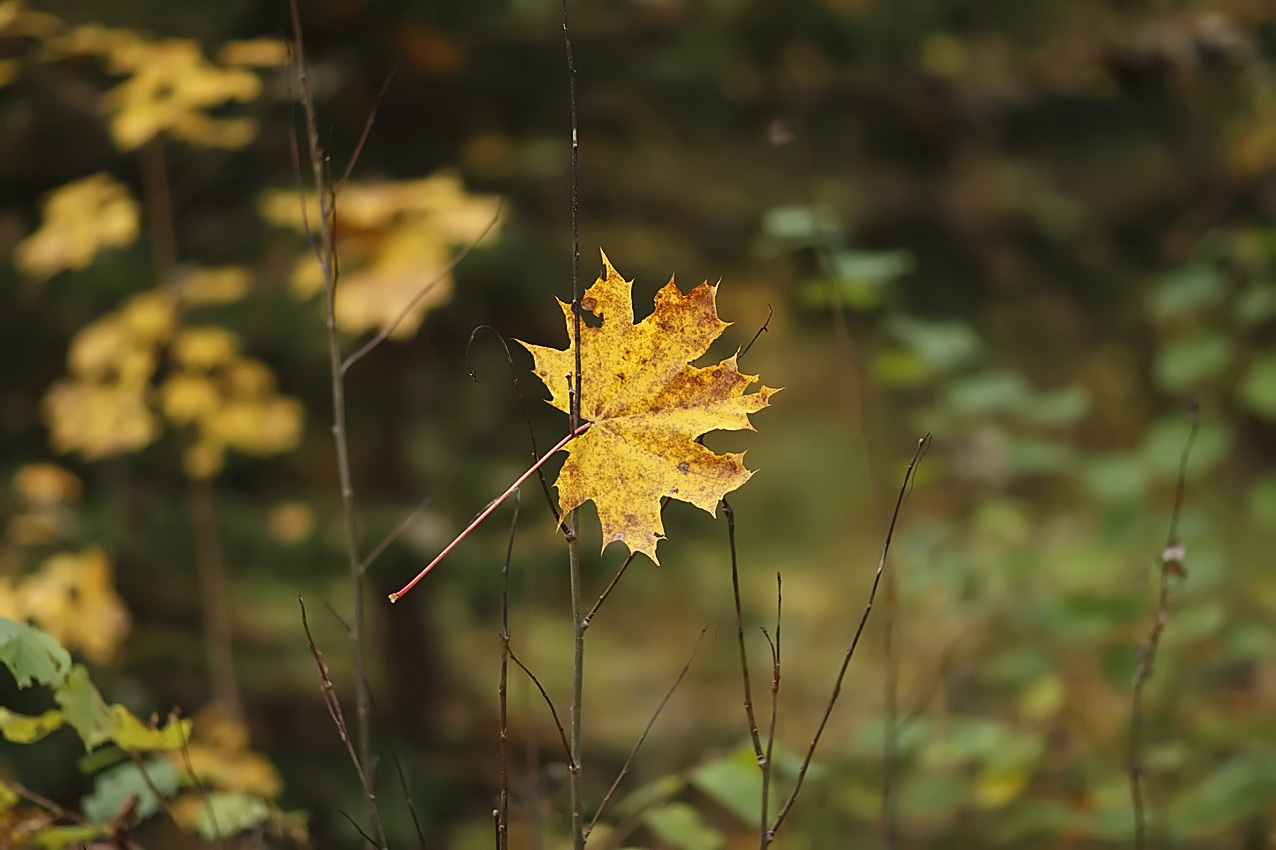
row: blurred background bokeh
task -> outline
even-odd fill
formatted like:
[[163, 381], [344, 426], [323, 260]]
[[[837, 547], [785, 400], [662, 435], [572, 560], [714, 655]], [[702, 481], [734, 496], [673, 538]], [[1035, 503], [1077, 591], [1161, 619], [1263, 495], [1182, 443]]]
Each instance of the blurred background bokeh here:
[[[903, 847], [1123, 847], [1133, 840], [1127, 752], [1134, 675], [1152, 625], [1190, 404], [1201, 411], [1178, 532], [1186, 549], [1146, 696], [1141, 752], [1149, 833], [1161, 847], [1276, 847], [1276, 5], [1264, 0], [1020, 0], [572, 0], [572, 34], [579, 80], [581, 277], [593, 280], [601, 247], [633, 286], [639, 316], [672, 273], [683, 288], [720, 279], [719, 311], [732, 325], [709, 355], [728, 356], [767, 325], [741, 366], [784, 392], [752, 419], [758, 431], [709, 435], [714, 450], [744, 450], [757, 475], [733, 497], [755, 699], [766, 716], [777, 571], [784, 586], [777, 780], [786, 793], [862, 611], [904, 466], [923, 432], [934, 436], [902, 515], [889, 570], [808, 784], [780, 839], [783, 848], [876, 846], [888, 820]], [[357, 846], [362, 794], [322, 697], [295, 598], [305, 597], [315, 638], [351, 711], [350, 602], [318, 269], [306, 248], [293, 152], [301, 116], [283, 42], [292, 30], [283, 0], [8, 2], [0, 6], [0, 384], [0, 613], [40, 624], [86, 662], [105, 697], [145, 716], [221, 704], [244, 722], [223, 749], [224, 783], [305, 815], [318, 847]], [[429, 503], [368, 570], [368, 652], [379, 797], [393, 847], [418, 846], [390, 754], [400, 761], [431, 847], [488, 848], [499, 773], [496, 730], [501, 572], [514, 508], [504, 507], [397, 606], [384, 601], [529, 464], [528, 424], [498, 337], [566, 346], [557, 298], [571, 297], [569, 113], [560, 6], [554, 0], [304, 0], [301, 9], [317, 107], [334, 177], [360, 151], [341, 198], [339, 325], [352, 351], [473, 242], [396, 333], [348, 372], [349, 439], [363, 553], [425, 499]], [[745, 727], [725, 521], [674, 502], [658, 568], [639, 556], [589, 630], [584, 722], [586, 795], [597, 803], [707, 626], [703, 644], [603, 821], [629, 846], [707, 850], [756, 844], [757, 772]], [[572, 664], [564, 545], [538, 485], [523, 488], [510, 568], [513, 645], [565, 712]], [[566, 771], [553, 722], [525, 679], [511, 680], [514, 847], [560, 847], [566, 831]], [[34, 745], [3, 744], [0, 772], [75, 810], [94, 784], [78, 738], [59, 732]], [[519, 345], [512, 361], [541, 448], [565, 433]], [[594, 600], [624, 559], [585, 511], [585, 597]], [[5, 706], [38, 713], [41, 697], [4, 684]], [[204, 846], [153, 824], [156, 846]]]

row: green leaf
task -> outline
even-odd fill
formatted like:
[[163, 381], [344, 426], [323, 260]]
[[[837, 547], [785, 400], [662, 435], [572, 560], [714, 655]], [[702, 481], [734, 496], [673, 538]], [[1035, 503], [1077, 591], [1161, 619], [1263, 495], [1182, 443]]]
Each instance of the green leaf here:
[[1276, 352], [1269, 352], [1254, 360], [1249, 366], [1238, 387], [1238, 393], [1241, 401], [1250, 411], [1266, 419], [1276, 419]]
[[935, 371], [929, 363], [912, 351], [904, 350], [882, 351], [874, 357], [872, 365], [873, 376], [882, 384], [900, 387], [916, 387], [924, 384], [934, 376]]
[[948, 388], [949, 404], [958, 412], [975, 416], [985, 416], [1017, 409], [1024, 405], [1031, 397], [1030, 389], [1022, 377], [1016, 373], [1008, 371], [994, 371], [963, 378], [953, 382]]
[[1182, 841], [1216, 834], [1262, 812], [1276, 793], [1276, 764], [1269, 753], [1254, 753], [1228, 760], [1198, 784], [1176, 795], [1167, 805], [1166, 825], [1173, 836]]
[[196, 827], [200, 836], [209, 841], [232, 836], [267, 822], [270, 817], [270, 810], [267, 804], [258, 797], [236, 792], [216, 792], [206, 795], [201, 808], [201, 815]]
[[830, 258], [832, 280], [809, 281], [803, 285], [800, 296], [803, 307], [827, 307], [830, 294], [837, 302], [853, 309], [864, 310], [873, 309], [881, 305], [888, 284], [897, 278], [912, 271], [916, 263], [908, 251], [891, 251], [881, 252], [844, 250], [833, 253]]
[[78, 732], [88, 751], [112, 738], [112, 713], [91, 681], [87, 670], [81, 665], [76, 665], [66, 680], [55, 692], [55, 698], [65, 713], [67, 721]]
[[1251, 487], [1248, 496], [1248, 507], [1250, 518], [1255, 522], [1270, 525], [1276, 525], [1276, 475], [1266, 475], [1256, 480]]
[[829, 240], [840, 238], [843, 226], [831, 210], [817, 210], [805, 205], [774, 207], [765, 211], [762, 222], [762, 230], [765, 236], [790, 248], [825, 245]]
[[102, 827], [91, 824], [74, 824], [72, 825], [58, 825], [47, 827], [29, 838], [33, 845], [44, 850], [62, 850], [69, 847], [82, 845], [104, 836], [106, 831]]
[[643, 820], [646, 827], [659, 838], [682, 850], [719, 850], [727, 845], [725, 836], [705, 823], [700, 813], [688, 803], [672, 802], [651, 810], [644, 815]]
[[928, 364], [938, 373], [946, 373], [971, 363], [981, 352], [982, 344], [979, 336], [968, 324], [961, 322], [926, 321], [904, 316], [895, 316], [886, 323], [886, 330], [898, 341]]
[[1249, 287], [1238, 300], [1235, 306], [1235, 314], [1238, 322], [1247, 327], [1252, 327], [1260, 324], [1276, 316], [1276, 287], [1267, 282], [1257, 282]]
[[1252, 621], [1237, 623], [1230, 628], [1223, 641], [1223, 649], [1228, 658], [1237, 660], [1258, 661], [1268, 658], [1276, 657], [1276, 628], [1266, 623]]
[[1181, 270], [1168, 277], [1156, 287], [1152, 294], [1151, 311], [1158, 320], [1164, 320], [1188, 313], [1195, 312], [1218, 302], [1225, 294], [1227, 282], [1221, 271], [1213, 265], [1194, 265]]
[[88, 819], [97, 823], [108, 823], [121, 808], [130, 795], [137, 794], [138, 802], [134, 823], [144, 820], [160, 810], [161, 802], [151, 790], [146, 779], [166, 798], [170, 798], [177, 793], [180, 786], [180, 778], [177, 769], [165, 759], [155, 758], [144, 761], [141, 770], [135, 762], [123, 763], [96, 776], [93, 792], [82, 800], [82, 811]]
[[1107, 502], [1115, 503], [1136, 501], [1142, 494], [1146, 481], [1145, 473], [1139, 458], [1129, 453], [1100, 453], [1082, 463], [1078, 472], [1082, 485], [1095, 497]]
[[160, 728], [140, 720], [122, 705], [115, 704], [110, 707], [110, 739], [124, 750], [137, 751], [175, 750], [182, 748], [189, 737], [193, 721], [171, 719], [164, 727]]
[[994, 842], [1004, 845], [1029, 846], [1026, 839], [1056, 836], [1068, 830], [1077, 818], [1072, 808], [1061, 802], [1050, 800], [1026, 800], [1010, 807], [998, 815], [994, 829]]
[[[1161, 481], [1173, 481], [1177, 479], [1184, 449], [1192, 426], [1186, 414], [1161, 418], [1146, 431], [1140, 453], [1145, 462], [1145, 468]], [[1233, 434], [1228, 423], [1215, 419], [1209, 419], [1201, 422], [1187, 462], [1187, 476], [1191, 478], [1207, 473], [1223, 462], [1232, 450]]]
[[631, 816], [657, 803], [668, 799], [681, 791], [686, 785], [686, 777], [680, 774], [674, 774], [657, 779], [634, 790], [617, 803], [613, 810], [617, 817], [623, 818]]
[[1154, 362], [1154, 377], [1159, 388], [1174, 393], [1185, 391], [1220, 376], [1231, 363], [1234, 355], [1234, 345], [1227, 335], [1216, 331], [1207, 331], [1171, 341], [1158, 353]]
[[1069, 469], [1075, 462], [1077, 452], [1072, 446], [1046, 439], [1020, 438], [1012, 441], [1007, 450], [1006, 463], [1009, 470], [1016, 475], [1029, 475], [1059, 472]]
[[760, 812], [762, 783], [761, 772], [752, 749], [741, 747], [730, 755], [699, 766], [692, 773], [691, 784], [730, 811], [745, 824], [757, 823]]
[[0, 659], [11, 671], [19, 687], [28, 687], [34, 681], [50, 686], [56, 686], [65, 679], [71, 667], [71, 656], [56, 640], [40, 629], [5, 618], [0, 618]]
[[1025, 422], [1046, 427], [1061, 427], [1074, 424], [1082, 419], [1089, 411], [1092, 399], [1089, 390], [1084, 386], [1077, 383], [1052, 391], [1034, 393], [1026, 397], [1015, 411], [1016, 417]]
[[25, 744], [40, 740], [66, 723], [66, 716], [60, 711], [52, 709], [38, 716], [33, 717], [16, 714], [0, 706], [0, 732], [6, 740], [16, 743]]

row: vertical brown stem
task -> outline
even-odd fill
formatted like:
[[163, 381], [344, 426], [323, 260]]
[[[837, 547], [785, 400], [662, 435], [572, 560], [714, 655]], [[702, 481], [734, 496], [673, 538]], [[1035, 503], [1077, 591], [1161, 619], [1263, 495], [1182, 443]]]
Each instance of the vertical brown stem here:
[[[211, 482], [191, 479], [187, 488], [187, 508], [192, 530], [212, 699], [235, 718], [243, 720], [242, 707], [234, 670], [232, 629], [229, 616], [228, 591], [218, 531]], [[170, 185], [163, 140], [157, 136], [141, 147], [140, 154], [154, 274], [160, 285], [169, 278], [177, 262], [177, 252]]]
[[188, 508], [193, 534], [213, 701], [237, 719], [243, 720], [242, 705], [234, 672], [232, 630], [229, 613], [227, 585], [219, 537], [217, 531], [215, 509], [211, 483], [203, 480], [191, 480], [187, 486]]

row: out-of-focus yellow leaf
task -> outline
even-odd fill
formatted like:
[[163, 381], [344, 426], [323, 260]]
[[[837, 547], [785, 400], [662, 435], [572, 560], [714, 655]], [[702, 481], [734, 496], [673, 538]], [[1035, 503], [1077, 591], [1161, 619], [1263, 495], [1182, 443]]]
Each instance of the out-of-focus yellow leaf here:
[[225, 444], [209, 439], [201, 439], [186, 448], [183, 454], [183, 469], [190, 478], [197, 480], [208, 480], [216, 476], [224, 466], [225, 454]]
[[135, 451], [146, 446], [159, 436], [159, 424], [147, 405], [143, 387], [89, 384], [76, 381], [59, 381], [52, 386], [44, 398], [43, 411], [50, 430], [50, 441], [55, 450], [62, 452], [79, 452], [85, 459], [92, 460], [120, 453]]
[[173, 355], [176, 362], [186, 369], [206, 371], [226, 364], [236, 357], [240, 346], [238, 336], [220, 326], [203, 326], [180, 329], [173, 339]]
[[161, 408], [167, 418], [175, 424], [184, 426], [189, 425], [212, 414], [219, 405], [220, 396], [213, 382], [205, 376], [186, 373], [178, 373], [168, 378], [160, 388]]
[[976, 779], [973, 792], [975, 803], [982, 808], [989, 809], [1000, 808], [1019, 796], [1027, 785], [1031, 777], [1028, 771], [1021, 769], [1006, 770], [1002, 769], [985, 769]]
[[61, 710], [51, 709], [37, 716], [27, 716], [14, 713], [5, 708], [0, 707], [0, 734], [7, 740], [15, 743], [26, 744], [40, 740], [66, 724], [66, 718]]
[[217, 790], [242, 792], [272, 799], [282, 791], [282, 781], [275, 766], [263, 756], [248, 749], [249, 743], [247, 732], [240, 722], [215, 708], [208, 708], [195, 718], [193, 731], [185, 752], [170, 753], [168, 757], [179, 770], [192, 772], [205, 785]]
[[73, 374], [84, 377], [98, 377], [106, 374], [122, 356], [123, 352], [134, 344], [129, 338], [125, 328], [115, 313], [99, 319], [84, 327], [73, 336], [68, 353], [68, 365]]
[[24, 465], [18, 469], [13, 478], [13, 485], [15, 492], [28, 502], [35, 504], [51, 504], [61, 502], [76, 502], [82, 493], [82, 482], [77, 476], [60, 466], [49, 463], [32, 463]]
[[[399, 339], [412, 337], [429, 309], [445, 302], [452, 293], [452, 277], [446, 270], [452, 247], [495, 237], [500, 200], [495, 196], [469, 195], [457, 175], [446, 173], [416, 180], [345, 185], [338, 203], [339, 239], [337, 250], [343, 273], [335, 310], [339, 327], [350, 334], [386, 328], [421, 294], [405, 318], [396, 327], [392, 336]], [[308, 223], [312, 230], [318, 227], [320, 211], [313, 192], [302, 199], [291, 190], [264, 192], [259, 201], [260, 214], [269, 222], [302, 231]], [[309, 253], [298, 259], [290, 284], [297, 297], [310, 297], [323, 289], [323, 275]]]
[[299, 439], [304, 415], [301, 405], [296, 399], [278, 397], [259, 401], [227, 400], [207, 421], [207, 434], [226, 445], [251, 454], [271, 454], [292, 448]]
[[290, 54], [288, 45], [282, 41], [274, 39], [257, 39], [253, 40], [231, 41], [223, 45], [218, 54], [218, 61], [224, 65], [236, 65], [262, 67], [279, 67], [287, 64]]
[[240, 358], [228, 365], [221, 373], [221, 379], [231, 395], [241, 398], [263, 398], [274, 394], [276, 387], [274, 375], [266, 365], [257, 360], [246, 358]]
[[186, 303], [195, 305], [232, 303], [241, 299], [248, 293], [251, 285], [251, 276], [247, 269], [237, 266], [225, 266], [227, 267], [200, 269], [192, 271], [183, 276], [177, 286], [182, 300]]
[[64, 185], [45, 198], [42, 227], [18, 244], [15, 250], [15, 262], [19, 269], [40, 279], [45, 279], [63, 270], [86, 268], [98, 252], [106, 248], [130, 245], [138, 236], [138, 205], [124, 185], [104, 172]]
[[171, 295], [164, 290], [156, 289], [132, 296], [125, 303], [118, 314], [126, 332], [131, 338], [148, 343], [159, 343], [167, 340], [171, 334], [176, 320], [176, 305]]
[[107, 28], [98, 24], [89, 24], [73, 28], [62, 34], [46, 40], [40, 57], [47, 61], [56, 61], [70, 56], [81, 55], [93, 55], [104, 57], [126, 53], [142, 43], [142, 37], [132, 30]]
[[1020, 714], [1031, 719], [1046, 719], [1056, 714], [1062, 706], [1064, 700], [1066, 685], [1059, 673], [1049, 672], [1037, 678], [1021, 691], [1018, 697], [1017, 704]]
[[0, 60], [0, 86], [6, 86], [10, 85], [16, 81], [20, 75], [22, 66], [19, 60], [7, 59], [5, 60]]
[[416, 299], [412, 307], [391, 333], [392, 339], [406, 339], [414, 336], [429, 308], [446, 303], [452, 292], [452, 278], [444, 269], [449, 259], [448, 245], [439, 239], [438, 231], [422, 223], [415, 226], [405, 224], [393, 228], [384, 240], [373, 262], [357, 270], [344, 274], [337, 292], [335, 308], [338, 324], [345, 332], [354, 333], [379, 330], [389, 325]]
[[183, 39], [114, 44], [108, 55], [108, 67], [113, 73], [128, 74], [129, 78], [106, 94], [105, 103], [111, 113], [110, 132], [118, 148], [131, 151], [166, 131], [192, 144], [217, 147], [242, 147], [252, 140], [256, 132], [256, 123], [246, 118], [214, 118], [206, 111], [230, 102], [247, 102], [257, 98], [261, 91], [261, 81], [255, 73], [241, 68], [222, 68], [206, 60], [196, 42]]
[[314, 510], [308, 503], [297, 501], [281, 503], [271, 511], [268, 520], [268, 532], [273, 541], [282, 545], [294, 545], [307, 541], [313, 534], [316, 522]]
[[130, 630], [131, 619], [113, 585], [111, 564], [100, 547], [91, 547], [78, 554], [61, 553], [48, 558], [35, 573], [20, 583], [17, 592], [21, 607], [27, 616], [67, 648], [81, 650], [91, 660], [101, 663], [109, 661]]
[[25, 4], [14, 0], [0, 3], [0, 33], [8, 37], [16, 37], [25, 36], [40, 39], [47, 38], [58, 32], [63, 26], [60, 20], [54, 16], [43, 12], [36, 12], [23, 8]]
[[12, 579], [7, 576], [0, 576], [0, 617], [21, 622], [25, 617], [22, 611], [22, 606]]

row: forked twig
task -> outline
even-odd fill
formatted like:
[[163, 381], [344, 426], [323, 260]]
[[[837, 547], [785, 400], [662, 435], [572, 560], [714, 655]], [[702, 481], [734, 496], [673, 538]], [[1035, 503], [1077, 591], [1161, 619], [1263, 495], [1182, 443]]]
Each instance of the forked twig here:
[[751, 682], [745, 640], [739, 578], [738, 559], [735, 535], [735, 519], [734, 510], [727, 499], [723, 497], [722, 502], [724, 516], [726, 520], [731, 562], [732, 582], [737, 625], [737, 639], [740, 657], [744, 696], [744, 706], [755, 757], [760, 767], [765, 763], [765, 755], [753, 706]]
[[372, 801], [372, 827], [375, 838], [370, 840], [382, 847], [386, 847], [385, 834], [375, 802], [376, 794], [352, 741], [340, 702], [327, 665], [320, 650], [316, 646], [309, 625], [304, 599], [298, 596], [303, 628], [319, 677], [324, 703], [352, 762], [366, 800]]
[[[479, 333], [485, 330], [495, 335], [503, 350], [510, 372], [510, 377], [527, 427], [533, 463], [539, 461], [541, 457], [530, 414], [522, 390], [522, 386], [507, 342], [502, 334], [492, 326], [484, 324], [474, 328], [467, 342], [465, 361], [468, 374], [475, 383], [480, 382], [470, 362], [470, 357], [472, 346]], [[542, 468], [537, 473], [545, 496], [556, 523], [561, 520], [558, 508], [549, 490], [549, 486]]]
[[583, 832], [587, 839], [599, 818], [620, 784], [631, 768], [638, 751], [666, 706], [688, 671], [708, 629], [707, 625], [701, 631], [691, 653], [674, 682], [668, 690], [653, 713], [646, 726], [636, 741], [630, 753], [614, 781], [604, 796], [590, 822]]
[[499, 717], [499, 738], [500, 786], [498, 807], [494, 813], [496, 833], [496, 850], [506, 850], [508, 843], [509, 813], [509, 766], [508, 743], [509, 738], [507, 685], [510, 635], [509, 620], [509, 574], [521, 500], [521, 491], [516, 491], [506, 553], [502, 568], [501, 581], [501, 657], [498, 687]]
[[1158, 600], [1152, 627], [1141, 651], [1141, 655], [1133, 680], [1132, 704], [1128, 748], [1128, 766], [1130, 790], [1135, 824], [1135, 850], [1144, 850], [1146, 843], [1146, 827], [1142, 786], [1142, 774], [1139, 733], [1143, 718], [1143, 701], [1145, 685], [1150, 676], [1161, 636], [1168, 619], [1170, 580], [1186, 578], [1183, 563], [1186, 552], [1177, 532], [1185, 494], [1188, 459], [1200, 426], [1198, 410], [1194, 404], [1188, 411], [1191, 427], [1180, 457], [1172, 515], [1165, 548], [1161, 556]]
[[763, 630], [771, 650], [772, 660], [772, 673], [770, 715], [764, 757], [761, 761], [762, 777], [761, 805], [759, 834], [761, 847], [765, 848], [767, 843], [766, 834], [769, 815], [770, 791], [773, 774], [773, 749], [777, 722], [781, 674], [781, 641], [782, 581], [781, 574], [777, 571], [775, 635], [773, 639]]
[[567, 734], [552, 700], [535, 674], [522, 662], [512, 648], [509, 651], [509, 658], [524, 672], [540, 693], [551, 714], [561, 739], [568, 762], [569, 771], [577, 769], [571, 749]]
[[851, 642], [846, 651], [832, 690], [831, 695], [795, 780], [795, 785], [763, 838], [764, 847], [772, 841], [800, 793], [816, 749], [840, 694], [848, 667], [872, 610], [877, 590], [884, 572], [893, 536], [902, 507], [919, 462], [930, 442], [931, 436], [928, 432], [919, 441], [903, 477], [886, 534], [882, 551], [866, 605]]

